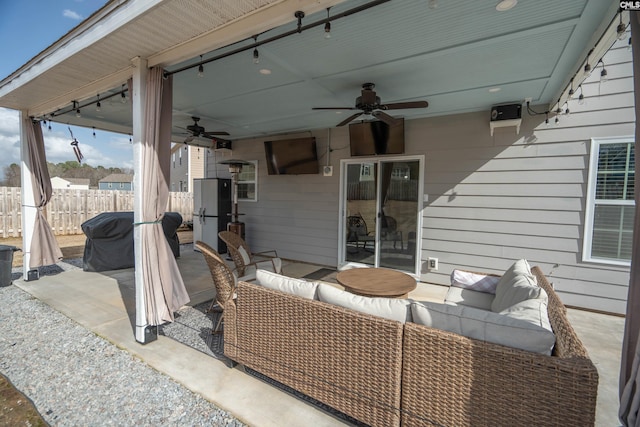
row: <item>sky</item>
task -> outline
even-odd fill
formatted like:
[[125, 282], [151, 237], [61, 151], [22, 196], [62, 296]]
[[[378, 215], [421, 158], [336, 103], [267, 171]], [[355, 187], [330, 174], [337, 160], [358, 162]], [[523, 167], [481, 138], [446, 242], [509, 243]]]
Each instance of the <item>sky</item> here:
[[[0, 0], [0, 80], [4, 79], [76, 26], [83, 20], [106, 4], [108, 0]], [[133, 168], [133, 149], [128, 135], [119, 134], [96, 130], [94, 139], [92, 129], [72, 126], [73, 136], [77, 139], [84, 158], [83, 163], [94, 166]], [[20, 147], [18, 112], [0, 107], [0, 176], [4, 166], [20, 162], [19, 145]], [[71, 161], [77, 161], [70, 144], [72, 140], [67, 124], [53, 123], [51, 131], [43, 127], [46, 154], [48, 162], [57, 163]]]

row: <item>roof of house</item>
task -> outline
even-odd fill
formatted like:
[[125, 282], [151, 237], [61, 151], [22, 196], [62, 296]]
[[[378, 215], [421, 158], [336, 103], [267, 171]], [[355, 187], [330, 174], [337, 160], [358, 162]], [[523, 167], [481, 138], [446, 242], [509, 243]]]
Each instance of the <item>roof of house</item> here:
[[133, 175], [131, 174], [111, 174], [99, 180], [100, 183], [105, 182], [133, 182]]
[[90, 179], [88, 178], [72, 178], [62, 177], [62, 179], [63, 179], [71, 183], [71, 184], [80, 185], [85, 185], [89, 186], [90, 184]]

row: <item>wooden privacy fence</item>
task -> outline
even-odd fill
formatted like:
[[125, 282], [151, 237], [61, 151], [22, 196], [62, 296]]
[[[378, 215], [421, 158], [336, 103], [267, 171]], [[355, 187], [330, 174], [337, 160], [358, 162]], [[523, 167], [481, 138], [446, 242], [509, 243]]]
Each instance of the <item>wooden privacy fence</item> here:
[[[133, 191], [64, 189], [54, 189], [51, 200], [45, 208], [47, 220], [53, 229], [56, 235], [82, 234], [81, 224], [87, 220], [103, 212], [126, 211], [133, 211]], [[0, 237], [21, 237], [21, 187], [0, 187]], [[193, 215], [193, 194], [186, 192], [171, 192], [166, 212], [179, 212], [185, 221], [192, 221]]]

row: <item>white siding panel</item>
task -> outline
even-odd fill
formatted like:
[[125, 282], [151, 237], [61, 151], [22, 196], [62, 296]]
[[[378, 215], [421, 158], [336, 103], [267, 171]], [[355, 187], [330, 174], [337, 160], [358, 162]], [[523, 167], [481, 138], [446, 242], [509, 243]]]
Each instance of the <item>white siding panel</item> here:
[[[545, 223], [544, 216], [550, 213], [547, 211], [529, 209], [527, 210], [517, 209], [501, 209], [481, 208], [469, 209], [435, 206], [431, 206], [424, 218], [471, 219], [493, 221], [507, 221], [516, 218], [525, 223]], [[554, 224], [582, 225], [582, 216], [580, 212], [558, 211], [553, 211]]]
[[[471, 196], [459, 196], [454, 192], [437, 197], [429, 206], [459, 207], [486, 208], [527, 209], [546, 210], [577, 211], [581, 211], [583, 207], [583, 200], [579, 198], [561, 198], [527, 197], [493, 197]], [[428, 193], [439, 194], [435, 191], [432, 191], [432, 187], [427, 187], [426, 192]]]

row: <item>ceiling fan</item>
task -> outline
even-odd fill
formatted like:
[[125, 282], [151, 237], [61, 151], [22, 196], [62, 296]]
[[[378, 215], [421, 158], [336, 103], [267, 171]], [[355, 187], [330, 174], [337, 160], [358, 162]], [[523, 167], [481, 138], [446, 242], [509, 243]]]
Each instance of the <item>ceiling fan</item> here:
[[424, 108], [428, 107], [428, 101], [420, 101], [404, 102], [385, 104], [381, 104], [381, 100], [373, 89], [376, 85], [373, 83], [365, 83], [362, 85], [361, 96], [356, 98], [355, 107], [317, 107], [312, 110], [360, 110], [362, 111], [354, 114], [337, 124], [337, 126], [344, 126], [356, 118], [362, 115], [370, 115], [390, 125], [395, 125], [399, 120], [379, 110], [390, 110], [416, 108]]
[[200, 126], [198, 123], [201, 118], [193, 116], [191, 118], [194, 122], [194, 124], [186, 126], [186, 131], [189, 133], [184, 142], [185, 143], [193, 142], [194, 138], [202, 137], [207, 138], [214, 139], [215, 136], [222, 135], [229, 135], [229, 132], [219, 131], [206, 131], [204, 127]]

